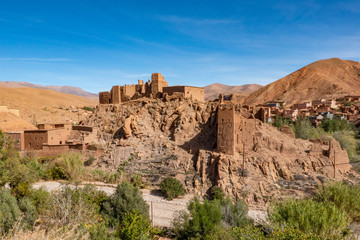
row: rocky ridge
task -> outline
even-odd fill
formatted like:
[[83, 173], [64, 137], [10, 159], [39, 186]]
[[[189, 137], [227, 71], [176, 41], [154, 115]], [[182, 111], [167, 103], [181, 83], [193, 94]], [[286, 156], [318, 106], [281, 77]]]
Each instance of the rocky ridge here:
[[[93, 114], [82, 123], [99, 128], [98, 137], [98, 144], [104, 146], [104, 153], [97, 163], [97, 167], [112, 169], [125, 168], [127, 172], [140, 174], [144, 180], [156, 187], [165, 176], [173, 176], [182, 181], [190, 193], [205, 195], [212, 186], [221, 186], [230, 196], [242, 198], [252, 206], [266, 206], [270, 199], [291, 195], [299, 197], [310, 193], [326, 181], [332, 179], [334, 171], [332, 163], [335, 151], [337, 163], [343, 163], [337, 166], [335, 171], [337, 179], [347, 179], [350, 168], [346, 151], [342, 149], [337, 141], [326, 142], [318, 141], [307, 141], [294, 138], [292, 132], [287, 129], [280, 131], [274, 127], [254, 119], [257, 127], [253, 132], [254, 144], [246, 148], [244, 164], [242, 152], [234, 155], [225, 155], [216, 151], [217, 131], [217, 115], [218, 103], [208, 102], [198, 102], [180, 99], [169, 101], [146, 99], [142, 99], [117, 105], [99, 105]], [[243, 114], [248, 118], [251, 114]]]

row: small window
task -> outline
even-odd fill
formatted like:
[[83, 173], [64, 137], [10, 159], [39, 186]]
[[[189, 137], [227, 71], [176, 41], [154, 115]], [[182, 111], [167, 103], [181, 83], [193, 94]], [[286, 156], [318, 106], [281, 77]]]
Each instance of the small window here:
[[62, 144], [62, 141], [60, 141], [59, 144]]

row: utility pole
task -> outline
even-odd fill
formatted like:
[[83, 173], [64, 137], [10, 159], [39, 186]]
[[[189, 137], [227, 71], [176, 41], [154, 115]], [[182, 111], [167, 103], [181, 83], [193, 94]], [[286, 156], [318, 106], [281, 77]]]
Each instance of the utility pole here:
[[244, 175], [245, 167], [245, 141], [243, 141], [243, 156], [242, 171], [242, 176], [244, 179], [245, 173]]
[[153, 228], [154, 226], [154, 220], [153, 207], [153, 203], [151, 200], [151, 220], [152, 224], [151, 222], [152, 226]]
[[334, 169], [334, 174], [333, 172], [334, 176], [333, 176], [335, 180], [336, 176], [336, 159], [335, 150], [333, 151], [334, 155], [334, 159], [333, 163]]

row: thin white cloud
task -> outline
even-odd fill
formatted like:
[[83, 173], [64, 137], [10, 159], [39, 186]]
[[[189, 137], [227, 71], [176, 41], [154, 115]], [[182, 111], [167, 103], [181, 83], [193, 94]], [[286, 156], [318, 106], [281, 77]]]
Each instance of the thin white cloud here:
[[148, 73], [144, 73], [142, 74], [134, 74], [123, 76], [126, 78], [139, 78], [148, 77], [152, 75]]
[[240, 22], [238, 20], [228, 19], [207, 19], [209, 18], [203, 19], [199, 19], [184, 17], [172, 15], [168, 16], [159, 16], [158, 19], [162, 20], [160, 21], [168, 22], [176, 24], [182, 24], [186, 23], [187, 24], [206, 25], [226, 24], [236, 23]]
[[71, 59], [63, 58], [0, 58], [0, 61], [21, 61], [38, 62], [61, 62], [72, 61]]

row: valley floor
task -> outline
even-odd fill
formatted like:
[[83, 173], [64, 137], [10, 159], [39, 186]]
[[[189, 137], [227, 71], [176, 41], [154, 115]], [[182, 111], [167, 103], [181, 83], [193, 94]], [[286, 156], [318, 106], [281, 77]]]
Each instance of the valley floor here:
[[[149, 205], [150, 216], [154, 225], [164, 227], [171, 227], [172, 222], [176, 217], [176, 213], [186, 209], [189, 202], [195, 196], [192, 194], [188, 194], [182, 197], [175, 199], [171, 201], [167, 201], [159, 190], [140, 189], [142, 193], [144, 199]], [[33, 187], [36, 189], [42, 188], [47, 191], [51, 192], [56, 191], [66, 186], [74, 187], [82, 187], [88, 184], [92, 184], [99, 190], [105, 192], [108, 196], [114, 193], [116, 189], [117, 184], [109, 184], [101, 182], [83, 182], [79, 185], [73, 184], [69, 184], [64, 182], [50, 181], [45, 181], [43, 182], [38, 182], [33, 184]], [[256, 221], [254, 222], [266, 222], [267, 214], [265, 209], [249, 209], [248, 215]], [[151, 211], [151, 205], [152, 207], [152, 214]]]

